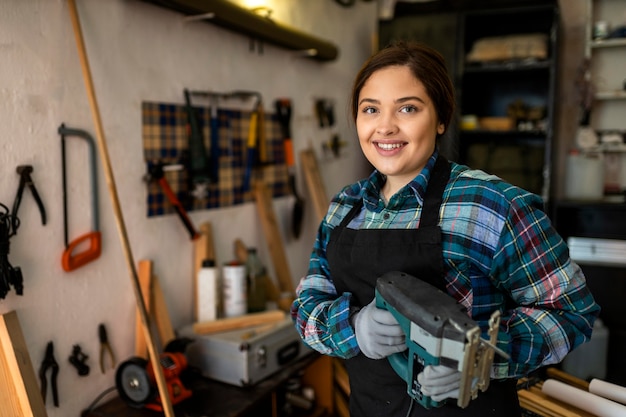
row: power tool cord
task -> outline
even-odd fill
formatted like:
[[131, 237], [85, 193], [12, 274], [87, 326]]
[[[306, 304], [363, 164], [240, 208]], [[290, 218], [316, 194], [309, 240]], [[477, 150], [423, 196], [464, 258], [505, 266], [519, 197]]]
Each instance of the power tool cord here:
[[107, 395], [116, 390], [116, 386], [113, 386], [106, 389], [96, 397], [92, 403], [85, 409], [81, 412], [81, 417], [85, 417], [89, 415], [89, 413], [92, 413], [94, 409], [103, 398]]

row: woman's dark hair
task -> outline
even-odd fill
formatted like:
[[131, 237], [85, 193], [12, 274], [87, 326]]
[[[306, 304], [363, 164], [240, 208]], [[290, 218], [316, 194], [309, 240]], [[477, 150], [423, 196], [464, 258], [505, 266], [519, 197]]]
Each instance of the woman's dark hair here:
[[384, 48], [369, 58], [363, 65], [356, 77], [352, 88], [351, 105], [352, 118], [356, 123], [359, 95], [364, 85], [371, 75], [378, 70], [392, 66], [407, 66], [413, 74], [424, 86], [428, 95], [432, 101], [440, 123], [447, 129], [453, 116], [455, 105], [454, 88], [447, 71], [445, 60], [439, 52], [424, 44], [413, 41], [397, 41]]

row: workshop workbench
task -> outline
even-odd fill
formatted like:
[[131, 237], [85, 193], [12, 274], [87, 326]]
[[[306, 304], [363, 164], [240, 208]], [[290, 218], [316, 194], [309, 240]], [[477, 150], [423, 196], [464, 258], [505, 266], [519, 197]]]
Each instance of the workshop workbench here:
[[[281, 415], [279, 409], [280, 405], [283, 401], [282, 394], [285, 382], [295, 374], [302, 371], [305, 375], [302, 380], [308, 385], [312, 385], [316, 393], [316, 406], [314, 411], [297, 414], [297, 416], [320, 417], [332, 415], [332, 403], [328, 404], [328, 396], [321, 390], [328, 390], [332, 383], [325, 379], [332, 379], [329, 362], [330, 358], [311, 353], [257, 384], [251, 387], [239, 387], [212, 380], [199, 376], [187, 376], [183, 382], [185, 386], [193, 391], [193, 397], [173, 406], [176, 417], [245, 417], [250, 416], [261, 417], [265, 416], [277, 417]], [[82, 415], [82, 417], [150, 417], [163, 416], [163, 412], [157, 412], [144, 408], [139, 409], [128, 406], [121, 398], [117, 397]]]

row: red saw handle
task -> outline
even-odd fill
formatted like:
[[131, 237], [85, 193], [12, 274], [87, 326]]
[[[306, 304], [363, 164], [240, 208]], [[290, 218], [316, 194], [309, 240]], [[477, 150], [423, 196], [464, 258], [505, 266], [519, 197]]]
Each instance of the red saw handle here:
[[[83, 235], [71, 242], [69, 244], [64, 251], [62, 257], [62, 265], [64, 270], [69, 272], [78, 268], [98, 258], [101, 253], [101, 233], [98, 231], [94, 231]], [[89, 247], [82, 251], [74, 254], [76, 248], [88, 240], [89, 242]]]

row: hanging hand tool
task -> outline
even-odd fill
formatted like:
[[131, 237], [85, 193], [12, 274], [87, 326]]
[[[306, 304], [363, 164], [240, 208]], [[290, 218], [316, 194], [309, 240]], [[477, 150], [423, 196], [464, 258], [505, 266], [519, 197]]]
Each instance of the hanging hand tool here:
[[9, 238], [12, 236], [11, 231], [13, 223], [19, 225], [19, 219], [15, 216], [9, 213], [9, 209], [4, 204], [0, 203], [0, 209], [5, 211], [0, 213], [0, 299], [4, 299], [12, 285], [15, 289], [17, 295], [23, 295], [23, 279], [20, 267], [13, 267], [9, 262], [8, 257], [10, 245]]
[[262, 110], [262, 96], [258, 93], [254, 93], [256, 99], [253, 110], [251, 114], [247, 145], [246, 165], [245, 167], [243, 185], [243, 192], [246, 193], [251, 190], [252, 174], [253, 169], [257, 162], [259, 154], [259, 148], [261, 140], [261, 132], [263, 128], [263, 124], [262, 117], [264, 117]]
[[462, 372], [457, 405], [464, 409], [471, 399], [475, 399], [480, 391], [486, 391], [489, 385], [491, 365], [496, 351], [501, 355], [508, 358], [507, 354], [496, 347], [500, 316], [498, 310], [493, 314], [489, 323], [489, 341], [481, 339], [481, 329], [468, 315], [463, 307], [447, 294], [433, 286], [417, 278], [401, 272], [393, 271], [377, 279], [375, 294], [377, 307], [390, 311], [398, 321], [406, 335], [407, 350], [387, 357], [395, 372], [407, 382], [407, 394], [427, 409], [442, 406], [445, 402], [437, 402], [422, 393], [417, 376], [428, 365], [442, 365]]
[[[101, 253], [101, 234], [99, 230], [98, 217], [98, 199], [97, 176], [94, 141], [90, 134], [83, 130], [67, 128], [62, 123], [57, 132], [61, 135], [62, 153], [63, 189], [64, 225], [64, 236], [66, 249], [63, 253], [62, 260], [62, 265], [64, 270], [69, 272], [97, 259]], [[73, 136], [81, 138], [85, 140], [89, 149], [89, 161], [91, 169], [90, 176], [91, 189], [92, 223], [93, 227], [91, 232], [82, 235], [69, 243], [68, 232], [68, 224], [66, 158], [66, 136]], [[81, 252], [77, 252], [77, 248], [88, 241], [89, 246]]]
[[[219, 167], [220, 159], [219, 134], [220, 123], [218, 113], [218, 107], [219, 99], [223, 94], [214, 92], [194, 91], [185, 90], [185, 92], [190, 123], [192, 123], [192, 119], [197, 118], [197, 114], [191, 110], [193, 110], [191, 103], [191, 97], [199, 97], [208, 98], [210, 102], [210, 140], [209, 163], [204, 162], [205, 175], [209, 182], [213, 184], [217, 184], [219, 180]], [[193, 128], [190, 139], [193, 143], [190, 143], [190, 150], [193, 146], [197, 147], [197, 152], [200, 152], [200, 146], [204, 147], [204, 142], [200, 145], [202, 138], [199, 127], [197, 127], [197, 131], [194, 135]], [[201, 169], [200, 165], [198, 162], [198, 169]]]
[[191, 194], [198, 199], [206, 198], [208, 185], [212, 178], [207, 155], [197, 113], [192, 104], [191, 97], [192, 93], [186, 89], [184, 91], [186, 106], [185, 106], [188, 117], [189, 153], [189, 167], [192, 189]]
[[165, 171], [168, 167], [159, 163], [149, 165], [149, 172], [145, 180], [156, 180], [169, 201], [174, 207], [180, 219], [189, 233], [192, 240], [198, 239], [199, 234], [195, 228], [184, 207], [171, 188], [165, 176]]
[[41, 199], [30, 174], [34, 171], [32, 165], [21, 165], [16, 167], [16, 171], [20, 176], [20, 183], [14, 202], [12, 210], [13, 219], [12, 226], [12, 234], [16, 234], [18, 226], [17, 215], [25, 186], [28, 186], [36, 202], [40, 212], [43, 226], [46, 224], [46, 212]]
[[99, 339], [100, 345], [100, 368], [102, 373], [105, 373], [105, 368], [104, 364], [106, 354], [110, 357], [111, 363], [111, 368], [114, 369], [116, 365], [115, 357], [109, 342], [107, 333], [106, 328], [104, 324], [100, 324], [98, 328]]
[[71, 364], [76, 368], [79, 376], [84, 376], [88, 375], [90, 371], [90, 367], [86, 363], [88, 356], [81, 349], [80, 345], [76, 344], [73, 347], [71, 356], [68, 359]]
[[291, 126], [290, 128], [292, 109], [292, 105], [290, 99], [284, 98], [280, 98], [275, 101], [276, 112], [282, 132], [285, 155], [286, 162], [288, 170], [290, 190], [295, 199], [292, 216], [292, 231], [297, 240], [301, 232], [304, 210], [304, 202], [297, 192], [296, 186], [295, 169], [295, 159], [293, 147], [293, 141], [291, 135]]
[[59, 370], [59, 366], [54, 357], [54, 348], [53, 343], [51, 340], [47, 345], [44, 359], [41, 364], [39, 375], [41, 387], [41, 393], [45, 404], [46, 400], [48, 383], [47, 382], [47, 374], [50, 370], [50, 382], [52, 393], [53, 402], [54, 406], [59, 407], [59, 402], [57, 384], [57, 379]]

